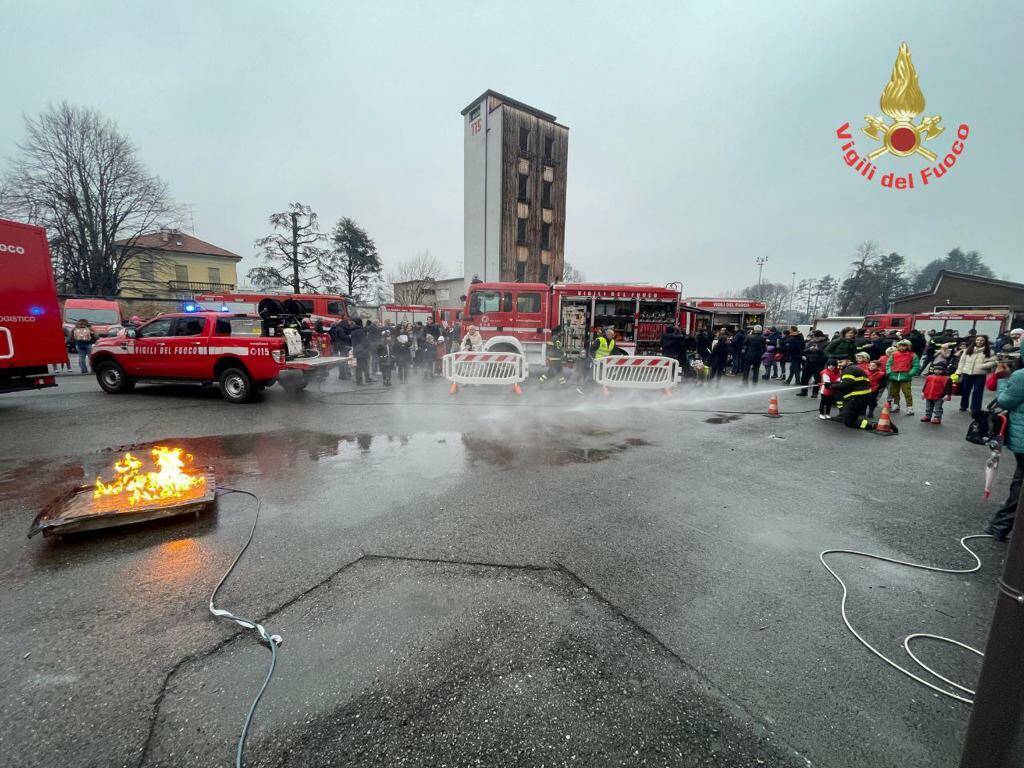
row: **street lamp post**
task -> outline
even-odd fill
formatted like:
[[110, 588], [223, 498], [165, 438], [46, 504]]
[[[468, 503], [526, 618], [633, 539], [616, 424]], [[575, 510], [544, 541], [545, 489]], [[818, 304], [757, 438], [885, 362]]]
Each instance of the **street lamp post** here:
[[769, 258], [765, 256], [760, 256], [756, 257], [755, 261], [758, 267], [758, 289], [759, 293], [763, 293], [762, 288], [762, 279], [763, 267]]

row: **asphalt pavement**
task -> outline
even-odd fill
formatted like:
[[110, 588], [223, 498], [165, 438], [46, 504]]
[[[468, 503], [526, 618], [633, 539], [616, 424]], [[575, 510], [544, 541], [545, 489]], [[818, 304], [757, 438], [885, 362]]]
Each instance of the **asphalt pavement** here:
[[[25, 538], [35, 514], [60, 494], [104, 474], [122, 450], [181, 444], [215, 472], [219, 487], [251, 491], [263, 500], [254, 542], [219, 596], [219, 604], [262, 621], [283, 638], [278, 667], [248, 739], [245, 764], [265, 766], [797, 766], [941, 768], [957, 766], [970, 707], [937, 695], [889, 669], [858, 644], [840, 623], [838, 586], [817, 561], [820, 550], [844, 546], [953, 568], [970, 563], [956, 539], [981, 530], [1012, 474], [1004, 469], [990, 503], [980, 500], [986, 451], [963, 441], [967, 419], [954, 410], [940, 427], [901, 418], [899, 436], [886, 438], [819, 421], [813, 400], [781, 392], [782, 419], [763, 417], [771, 387], [680, 390], [675, 396], [591, 392], [466, 390], [452, 398], [442, 382], [419, 382], [387, 391], [332, 380], [295, 398], [276, 387], [250, 406], [228, 405], [212, 387], [139, 386], [130, 396], [105, 395], [90, 377], [63, 376], [58, 389], [0, 397], [0, 649], [5, 659], [0, 676], [0, 754], [17, 766], [203, 766], [231, 764], [241, 724], [270, 656], [251, 634], [207, 614], [208, 595], [246, 539], [256, 504], [243, 494], [224, 494], [210, 514], [55, 539]], [[981, 571], [966, 576], [926, 573], [840, 555], [833, 561], [851, 587], [850, 615], [859, 630], [902, 663], [902, 637], [923, 630], [984, 647], [1006, 545], [980, 540]], [[973, 655], [922, 644], [921, 652], [952, 678], [973, 685], [981, 665]]]

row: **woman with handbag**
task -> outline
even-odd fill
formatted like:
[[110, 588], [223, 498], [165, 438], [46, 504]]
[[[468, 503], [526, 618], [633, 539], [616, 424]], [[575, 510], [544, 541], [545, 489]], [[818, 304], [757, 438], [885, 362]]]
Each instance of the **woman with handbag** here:
[[1007, 440], [1006, 445], [1013, 453], [1016, 460], [1016, 470], [1011, 483], [1009, 495], [1005, 503], [994, 515], [985, 532], [999, 541], [1005, 541], [1013, 528], [1024, 475], [1024, 368], [1019, 367], [1009, 377], [998, 381], [999, 393], [994, 405], [1007, 412], [1008, 419]]
[[966, 350], [959, 360], [956, 371], [956, 377], [959, 381], [961, 389], [960, 412], [967, 411], [969, 407], [973, 415], [981, 412], [986, 377], [996, 366], [996, 358], [992, 353], [988, 336], [979, 334], [975, 337], [973, 347]]

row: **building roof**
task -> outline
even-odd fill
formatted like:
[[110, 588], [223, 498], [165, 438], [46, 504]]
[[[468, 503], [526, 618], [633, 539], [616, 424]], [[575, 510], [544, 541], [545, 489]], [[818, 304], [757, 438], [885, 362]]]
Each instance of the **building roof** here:
[[460, 114], [464, 116], [475, 106], [480, 102], [487, 97], [492, 96], [504, 103], [521, 110], [541, 119], [554, 123], [557, 120], [555, 115], [545, 112], [512, 98], [490, 89], [488, 89], [463, 109]]
[[116, 245], [131, 245], [136, 248], [222, 257], [240, 261], [242, 257], [227, 250], [211, 244], [189, 234], [174, 230], [163, 230], [141, 235], [132, 242], [128, 239], [116, 241]]
[[893, 299], [892, 304], [936, 294], [943, 277], [949, 277], [974, 281], [1007, 288], [1024, 290], [1024, 284], [1015, 282], [947, 270], [943, 269], [938, 272], [931, 287], [927, 290], [905, 295]]

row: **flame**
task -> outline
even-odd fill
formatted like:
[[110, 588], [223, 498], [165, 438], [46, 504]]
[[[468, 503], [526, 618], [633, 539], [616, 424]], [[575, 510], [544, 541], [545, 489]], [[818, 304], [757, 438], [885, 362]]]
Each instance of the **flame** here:
[[128, 451], [114, 465], [114, 479], [108, 484], [97, 476], [93, 494], [94, 503], [114, 501], [125, 503], [129, 506], [174, 500], [184, 500], [201, 495], [205, 488], [206, 478], [201, 474], [191, 474], [188, 470], [194, 457], [179, 448], [156, 446], [150, 450], [155, 471], [143, 471], [143, 462]]
[[893, 69], [890, 81], [883, 90], [880, 100], [880, 109], [893, 120], [910, 121], [925, 109], [925, 98], [919, 86], [917, 74], [912, 62], [908, 45], [904, 41], [900, 47]]

